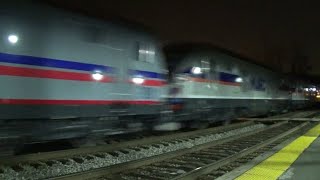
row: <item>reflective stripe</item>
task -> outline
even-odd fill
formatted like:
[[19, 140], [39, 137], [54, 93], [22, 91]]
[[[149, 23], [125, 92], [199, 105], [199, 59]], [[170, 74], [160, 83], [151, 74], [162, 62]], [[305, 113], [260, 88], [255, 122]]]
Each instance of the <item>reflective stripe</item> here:
[[5, 104], [18, 105], [16, 104], [23, 105], [103, 105], [122, 104], [141, 105], [156, 105], [161, 103], [161, 101], [153, 100], [61, 100], [43, 99], [0, 99], [0, 104]]
[[320, 124], [319, 124], [313, 128], [306, 133], [295, 140], [287, 146], [282, 149], [267, 159], [238, 177], [237, 180], [249, 180], [262, 179], [275, 180], [279, 178], [294, 162], [303, 152], [307, 148], [311, 145], [313, 141], [315, 141], [320, 134]]
[[[164, 86], [166, 85], [166, 81], [162, 80], [150, 79], [144, 79], [144, 82], [141, 84], [137, 84], [135, 85], [142, 86], [146, 86], [159, 87]], [[136, 83], [132, 82], [132, 80], [129, 80], [129, 82], [134, 84]]]
[[63, 69], [78, 70], [94, 72], [95, 71], [100, 71], [106, 73], [114, 73], [115, 69], [115, 68], [107, 66], [93, 64], [85, 63], [70, 61], [53, 59], [37, 57], [32, 56], [18, 55], [0, 53], [0, 62], [11, 63], [16, 64], [31, 65], [45, 67], [59, 68]]
[[164, 74], [153, 72], [138, 70], [129, 70], [129, 75], [134, 76], [139, 76], [147, 78], [161, 79], [164, 80], [166, 79], [165, 74]]
[[107, 83], [112, 82], [115, 80], [113, 78], [105, 75], [104, 76], [101, 80], [97, 81], [92, 78], [91, 74], [86, 73], [72, 72], [68, 72], [55, 70], [37, 69], [33, 68], [17, 67], [0, 65], [0, 75], [15, 76], [27, 77], [42, 78], [56, 79], [65, 80], [86, 81], [93, 81]]

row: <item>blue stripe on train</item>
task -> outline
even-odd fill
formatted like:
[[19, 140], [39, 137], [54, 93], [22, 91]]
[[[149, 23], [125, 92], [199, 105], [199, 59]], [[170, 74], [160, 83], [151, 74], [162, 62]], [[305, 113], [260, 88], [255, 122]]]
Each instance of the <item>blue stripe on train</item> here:
[[45, 58], [29, 56], [21, 55], [16, 55], [10, 54], [0, 53], [0, 62], [10, 63], [17, 64], [32, 65], [36, 66], [49, 67], [66, 69], [77, 70], [88, 71], [92, 72], [95, 71], [99, 71], [107, 73], [114, 73], [115, 69], [116, 68], [106, 66], [93, 64], [76, 62], [70, 61], [61, 60]]
[[[214, 79], [212, 80], [217, 80], [225, 82], [236, 82], [236, 79], [240, 77], [239, 75], [232, 74], [224, 72], [215, 72], [217, 75], [218, 79]], [[187, 70], [183, 71], [183, 72], [188, 74], [193, 77], [208, 79], [212, 79], [211, 77], [207, 77], [209, 76], [205, 73], [200, 74], [196, 75], [191, 72], [191, 69], [193, 68], [188, 68]]]
[[219, 72], [219, 79], [220, 81], [229, 82], [236, 82], [236, 79], [240, 77], [241, 76], [236, 75], [223, 72]]
[[129, 74], [133, 76], [140, 76], [144, 77], [157, 79], [161, 79], [165, 80], [166, 79], [166, 75], [165, 74], [161, 74], [159, 73], [146, 71], [138, 70], [129, 70]]
[[[261, 78], [253, 77], [253, 79], [251, 79], [250, 83], [253, 89], [257, 91], [265, 91], [266, 89], [266, 82], [265, 80]], [[216, 72], [218, 76], [218, 79], [213, 79], [214, 80], [218, 80], [224, 82], [230, 82], [235, 83], [237, 78], [240, 78], [240, 76], [238, 75], [222, 72]], [[190, 77], [194, 77], [206, 79], [211, 79], [206, 73], [204, 73], [197, 75], [193, 74], [191, 71], [192, 68], [189, 68], [182, 72], [192, 76]]]

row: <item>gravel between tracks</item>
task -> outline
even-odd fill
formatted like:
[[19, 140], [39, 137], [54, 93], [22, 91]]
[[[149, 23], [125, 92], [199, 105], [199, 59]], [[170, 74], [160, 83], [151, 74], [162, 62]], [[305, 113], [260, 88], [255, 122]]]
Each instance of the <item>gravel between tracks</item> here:
[[17, 179], [42, 179], [64, 175], [88, 170], [98, 168], [140, 159], [157, 155], [178, 150], [192, 147], [198, 145], [241, 134], [258, 129], [265, 127], [263, 123], [250, 126], [216, 134], [201, 136], [195, 139], [190, 139], [182, 141], [168, 142], [163, 141], [164, 144], [148, 145], [142, 146], [138, 146], [133, 149], [125, 149], [124, 152], [116, 151], [112, 153], [102, 153], [97, 156], [94, 155], [90, 156], [83, 156], [73, 157], [68, 159], [64, 159], [60, 161], [55, 160], [46, 162], [33, 163], [33, 165], [25, 164], [20, 165], [18, 168], [4, 167], [0, 167], [0, 179], [6, 179], [10, 180]]

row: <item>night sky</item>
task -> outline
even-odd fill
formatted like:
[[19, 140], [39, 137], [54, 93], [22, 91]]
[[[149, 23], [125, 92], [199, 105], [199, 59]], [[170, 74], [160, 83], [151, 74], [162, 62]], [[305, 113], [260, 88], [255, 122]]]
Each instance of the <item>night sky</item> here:
[[48, 0], [61, 7], [107, 19], [121, 18], [142, 24], [150, 28], [161, 39], [163, 46], [173, 43], [195, 42], [198, 43], [209, 43], [229, 50], [254, 60], [259, 63], [266, 65], [283, 72], [293, 72], [312, 75], [320, 80], [320, 53], [319, 49], [320, 45], [320, 7], [318, 1], [302, 0], [298, 1], [288, 0], [243, 0], [239, 1], [231, 0], [141, 0], [61, 0]]

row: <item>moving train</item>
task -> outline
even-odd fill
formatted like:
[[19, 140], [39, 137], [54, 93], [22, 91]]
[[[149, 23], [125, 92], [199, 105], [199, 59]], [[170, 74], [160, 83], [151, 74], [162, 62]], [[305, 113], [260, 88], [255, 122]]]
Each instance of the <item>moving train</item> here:
[[[303, 80], [283, 75], [272, 71], [266, 68], [247, 61], [227, 51], [204, 44], [189, 44], [184, 45], [174, 45], [167, 50], [170, 55], [168, 58], [170, 74], [170, 82], [169, 101], [173, 108], [175, 119], [176, 121], [188, 119], [207, 122], [222, 121], [226, 121], [240, 117], [244, 117], [261, 116], [286, 112], [292, 110], [304, 108], [312, 105], [317, 89]], [[309, 90], [315, 94], [305, 93]]]
[[0, 13], [0, 33], [1, 37], [0, 46], [0, 81], [2, 85], [0, 89], [0, 137], [7, 138], [23, 136], [28, 138], [49, 139], [69, 138], [81, 136], [91, 133], [118, 133], [129, 127], [138, 127], [156, 119], [163, 106], [163, 98], [165, 94], [166, 78], [167, 71], [164, 58], [156, 40], [152, 35], [142, 28], [122, 23], [116, 24], [58, 10], [42, 4], [33, 4], [22, 1], [8, 1], [6, 5], [2, 2]]
[[38, 141], [81, 137], [93, 134], [106, 134], [121, 133], [139, 129], [143, 127], [161, 129], [173, 123], [177, 129], [185, 122], [196, 121], [211, 122], [245, 116], [255, 116], [277, 111], [283, 111], [308, 105], [310, 101], [304, 94], [303, 88], [309, 85], [302, 82], [293, 83], [288, 79], [283, 79], [280, 75], [258, 66], [246, 62], [238, 58], [213, 50], [198, 50], [185, 53], [176, 59], [166, 61], [158, 42], [154, 36], [141, 28], [130, 25], [103, 21], [67, 12], [40, 4], [32, 4], [19, 1], [2, 2], [0, 10], [0, 81], [2, 85], [0, 89], [0, 139], [8, 141], [21, 138], [27, 141]]

